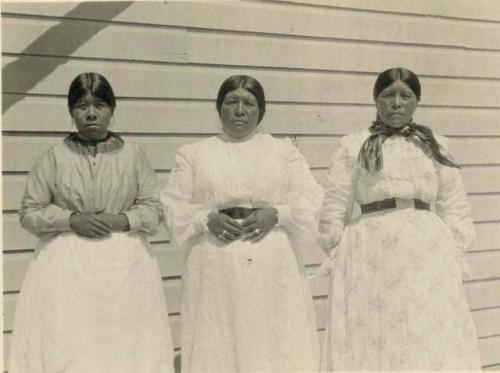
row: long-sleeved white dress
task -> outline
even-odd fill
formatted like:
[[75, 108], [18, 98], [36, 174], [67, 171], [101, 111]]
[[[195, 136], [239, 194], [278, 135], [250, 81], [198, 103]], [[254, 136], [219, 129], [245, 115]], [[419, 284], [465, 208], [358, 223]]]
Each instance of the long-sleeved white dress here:
[[[182, 321], [182, 372], [315, 371], [319, 370], [319, 351], [311, 296], [304, 270], [300, 251], [315, 241], [323, 191], [313, 178], [303, 157], [289, 140], [274, 138], [270, 135], [257, 133], [249, 139], [241, 142], [231, 140], [225, 135], [215, 136], [181, 147], [176, 157], [176, 165], [161, 196], [173, 241], [185, 248], [188, 254], [183, 280]], [[206, 221], [208, 212], [235, 206], [250, 207], [276, 207], [279, 212], [279, 223], [259, 243], [238, 240], [230, 243], [223, 242], [208, 232]]]
[[[124, 142], [114, 134], [108, 140], [93, 147], [85, 147], [69, 138], [42, 154], [29, 174], [20, 212], [21, 225], [40, 238], [35, 258], [30, 265], [24, 281], [17, 305], [9, 361], [9, 373], [150, 373], [173, 372], [173, 350], [167, 312], [158, 265], [149, 251], [149, 243], [145, 236], [155, 234], [162, 212], [157, 182], [154, 172], [143, 151], [136, 145]], [[76, 235], [70, 228], [69, 219], [72, 212], [100, 212], [126, 214], [130, 227], [130, 232], [115, 232], [105, 239], [90, 239]]]
[[[322, 361], [322, 370], [480, 370], [476, 333], [463, 288], [462, 272], [465, 268], [464, 254], [475, 236], [468, 204], [458, 169], [444, 166], [432, 160], [410, 139], [399, 136], [391, 136], [383, 144], [384, 167], [379, 172], [371, 174], [357, 164], [357, 157], [361, 146], [370, 133], [367, 130], [344, 137], [334, 155], [327, 179], [325, 200], [320, 221], [320, 241], [325, 248], [332, 250], [334, 264], [330, 279], [329, 298], [329, 317]], [[419, 199], [435, 205], [435, 212], [410, 208], [384, 211], [362, 215], [349, 222], [354, 202], [364, 204], [393, 197], [404, 199]], [[444, 145], [445, 139], [439, 136], [437, 141]]]

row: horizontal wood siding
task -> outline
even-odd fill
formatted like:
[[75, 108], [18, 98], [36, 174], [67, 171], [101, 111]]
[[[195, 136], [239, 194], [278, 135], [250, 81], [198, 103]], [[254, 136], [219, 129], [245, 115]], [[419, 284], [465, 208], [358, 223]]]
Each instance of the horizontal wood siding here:
[[[127, 140], [143, 144], [162, 184], [167, 181], [177, 147], [219, 132], [221, 128], [213, 100], [219, 86], [228, 75], [243, 73], [255, 76], [264, 86], [268, 103], [267, 113], [261, 124], [263, 131], [291, 138], [305, 156], [319, 182], [323, 182], [331, 157], [341, 136], [367, 127], [376, 115], [371, 92], [376, 73], [392, 66], [406, 66], [420, 75], [423, 87], [422, 100], [414, 118], [417, 122], [430, 125], [435, 132], [448, 136], [450, 150], [461, 165], [464, 181], [472, 207], [477, 237], [467, 257], [473, 269], [473, 278], [465, 282], [466, 292], [479, 335], [483, 366], [487, 369], [500, 369], [500, 125], [500, 9], [494, 0], [460, 1], [432, 0], [378, 0], [273, 0], [228, 2], [209, 1], [65, 3], [2, 3], [2, 92], [4, 317], [4, 354], [7, 359], [14, 314], [21, 284], [34, 253], [36, 238], [20, 228], [17, 213], [28, 171], [41, 153], [61, 140], [72, 127], [65, 102], [68, 85], [78, 73], [97, 70], [109, 79], [119, 99], [113, 129]], [[160, 265], [176, 351], [180, 348], [180, 303], [184, 253], [174, 247], [163, 227], [150, 241]], [[314, 299], [319, 337], [323, 338], [327, 314], [327, 280], [315, 273], [324, 256], [323, 252], [307, 250], [304, 254]]]

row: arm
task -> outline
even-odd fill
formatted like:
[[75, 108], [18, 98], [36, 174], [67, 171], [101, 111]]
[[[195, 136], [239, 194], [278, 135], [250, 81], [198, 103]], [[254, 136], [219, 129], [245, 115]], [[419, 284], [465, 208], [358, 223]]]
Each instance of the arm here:
[[158, 225], [163, 217], [163, 213], [161, 204], [159, 200], [159, 188], [156, 176], [153, 168], [143, 150], [139, 146], [138, 151], [136, 167], [137, 175], [137, 182], [138, 188], [134, 203], [128, 211], [118, 215], [117, 224], [121, 223], [118, 230], [127, 230], [127, 222], [123, 222], [124, 216], [128, 220], [128, 224], [130, 232], [141, 232], [150, 235], [156, 234]]
[[460, 174], [459, 169], [445, 166], [437, 164], [437, 170], [439, 185], [439, 189], [436, 201], [436, 212], [446, 224], [449, 228], [458, 248], [464, 255], [469, 248], [475, 236], [475, 233], [471, 216], [471, 209], [466, 197], [466, 195]]
[[19, 215], [21, 226], [37, 236], [41, 237], [60, 232], [71, 231], [70, 224], [70, 217], [73, 211], [61, 207], [53, 203], [53, 192], [55, 187], [56, 163], [52, 149], [42, 155], [35, 164], [28, 176], [25, 191], [21, 203], [21, 207], [19, 211]]
[[438, 169], [439, 186], [439, 190], [436, 202], [436, 213], [445, 223], [449, 228], [456, 245], [464, 279], [468, 279], [473, 275], [470, 267], [466, 260], [465, 255], [471, 244], [475, 236], [474, 228], [471, 216], [471, 209], [467, 200], [461, 177], [458, 169], [439, 165], [437, 165]]
[[179, 246], [184, 245], [190, 240], [197, 237], [203, 233], [208, 231], [207, 223], [208, 215], [212, 211], [201, 204], [193, 203], [192, 192], [193, 176], [192, 172], [191, 151], [191, 146], [187, 145], [179, 149], [175, 158], [176, 165], [172, 171], [167, 183], [161, 194], [161, 201], [163, 205], [166, 216], [165, 224], [172, 240]]
[[323, 190], [311, 174], [308, 164], [297, 148], [288, 139], [285, 144], [285, 154], [287, 167], [290, 178], [290, 188], [288, 193], [284, 196], [281, 204], [274, 207], [278, 212], [278, 221], [277, 226], [282, 226], [289, 231], [292, 236], [296, 236], [299, 239], [305, 239], [315, 240], [317, 236], [319, 214], [324, 195]]
[[341, 140], [340, 148], [334, 152], [329, 170], [326, 177], [325, 188], [325, 198], [320, 218], [319, 233], [320, 234], [319, 241], [321, 247], [329, 254], [339, 242], [344, 228], [351, 218], [352, 210], [354, 203], [354, 195], [356, 179], [356, 158], [349, 154], [348, 142], [345, 138]]

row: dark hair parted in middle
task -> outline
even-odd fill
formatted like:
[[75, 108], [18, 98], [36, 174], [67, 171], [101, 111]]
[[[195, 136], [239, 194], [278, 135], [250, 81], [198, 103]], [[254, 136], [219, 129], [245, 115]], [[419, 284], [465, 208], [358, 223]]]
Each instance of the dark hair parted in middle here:
[[222, 84], [219, 89], [216, 104], [217, 110], [221, 115], [221, 109], [225, 96], [230, 92], [235, 90], [239, 88], [243, 88], [253, 94], [257, 101], [259, 110], [258, 124], [261, 121], [265, 113], [265, 106], [266, 106], [264, 90], [259, 81], [254, 78], [250, 76], [244, 75], [234, 75], [227, 78]]
[[379, 74], [375, 83], [373, 91], [373, 96], [376, 101], [378, 96], [384, 89], [388, 87], [396, 81], [400, 80], [406, 84], [413, 92], [416, 96], [416, 97], [419, 102], [421, 95], [421, 86], [418, 78], [416, 74], [409, 70], [401, 67], [387, 69]]
[[78, 101], [85, 96], [90, 95], [100, 99], [110, 106], [113, 112], [116, 106], [116, 101], [114, 93], [110, 84], [106, 78], [99, 73], [87, 72], [79, 75], [73, 80], [70, 86], [68, 94], [68, 106], [70, 113]]

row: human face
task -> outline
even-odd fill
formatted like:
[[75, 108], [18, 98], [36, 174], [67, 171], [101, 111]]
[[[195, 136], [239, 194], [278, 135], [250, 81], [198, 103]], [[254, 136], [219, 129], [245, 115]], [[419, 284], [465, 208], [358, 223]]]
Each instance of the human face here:
[[412, 90], [405, 83], [400, 80], [397, 80], [389, 86], [380, 92], [380, 93], [376, 99], [376, 104], [378, 117], [383, 121], [383, 123], [393, 128], [401, 128], [410, 123], [417, 106], [418, 101], [416, 96]]
[[87, 95], [78, 100], [71, 112], [71, 114], [80, 135], [84, 138], [90, 140], [96, 140], [103, 139], [107, 134], [107, 132], [113, 112], [111, 107], [106, 103], [100, 99], [92, 95]]
[[238, 88], [226, 94], [226, 95], [221, 106], [220, 115], [224, 132], [236, 139], [241, 139], [245, 138], [254, 132], [258, 124], [259, 110], [258, 102], [254, 95], [244, 88]]

